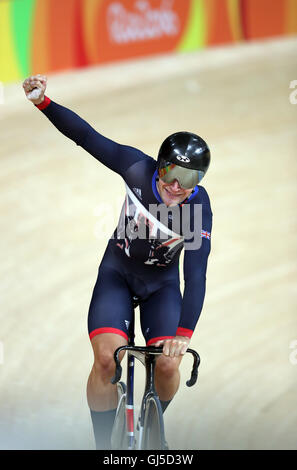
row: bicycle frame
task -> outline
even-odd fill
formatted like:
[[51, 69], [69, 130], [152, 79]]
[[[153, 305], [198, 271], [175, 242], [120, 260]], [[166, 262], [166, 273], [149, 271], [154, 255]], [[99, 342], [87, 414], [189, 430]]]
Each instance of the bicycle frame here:
[[[146, 367], [146, 383], [141, 405], [140, 416], [140, 428], [138, 444], [137, 448], [141, 449], [142, 441], [142, 436], [144, 413], [147, 400], [152, 395], [157, 396], [154, 383], [154, 375], [156, 356], [163, 354], [163, 348], [135, 346], [134, 341], [135, 336], [134, 331], [134, 319], [129, 328], [129, 341], [127, 346], [120, 347], [115, 351], [114, 356], [116, 367], [115, 375], [110, 382], [114, 384], [120, 380], [122, 373], [122, 368], [119, 359], [119, 352], [127, 350], [127, 369], [126, 412], [126, 424], [127, 430], [128, 450], [135, 449], [134, 411], [134, 375], [135, 357]], [[198, 369], [200, 362], [200, 358], [197, 352], [189, 348], [186, 352], [192, 354], [194, 359], [192, 371], [190, 379], [186, 383], [188, 387], [192, 386], [196, 383], [198, 375]]]

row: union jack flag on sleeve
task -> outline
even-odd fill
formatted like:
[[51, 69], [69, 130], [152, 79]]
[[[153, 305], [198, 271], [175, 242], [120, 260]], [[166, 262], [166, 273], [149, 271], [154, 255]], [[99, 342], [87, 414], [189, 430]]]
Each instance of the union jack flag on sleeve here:
[[209, 232], [205, 230], [201, 230], [201, 237], [203, 237], [209, 239], [210, 239], [211, 235], [210, 232]]

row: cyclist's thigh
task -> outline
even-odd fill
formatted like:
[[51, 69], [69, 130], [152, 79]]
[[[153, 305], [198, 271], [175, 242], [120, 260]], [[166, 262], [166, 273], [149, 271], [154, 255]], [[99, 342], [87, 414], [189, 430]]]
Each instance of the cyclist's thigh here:
[[176, 337], [176, 331], [179, 323], [181, 311], [182, 298], [179, 285], [177, 282], [169, 282], [162, 285], [158, 290], [151, 294], [149, 298], [144, 301], [140, 302], [140, 309], [141, 329], [147, 344], [148, 345], [152, 344], [159, 339], [164, 339]]
[[127, 342], [128, 338], [128, 327], [133, 318], [134, 313], [131, 293], [124, 279], [118, 271], [108, 266], [101, 265], [93, 292], [92, 298], [90, 304], [88, 316], [88, 330], [91, 341], [95, 336], [107, 333], [111, 333], [123, 337]]

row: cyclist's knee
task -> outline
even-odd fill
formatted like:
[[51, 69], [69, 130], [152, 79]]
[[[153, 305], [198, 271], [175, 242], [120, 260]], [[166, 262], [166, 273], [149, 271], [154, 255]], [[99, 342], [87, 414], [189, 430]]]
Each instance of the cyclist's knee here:
[[180, 362], [180, 359], [176, 357], [169, 357], [164, 355], [160, 355], [156, 363], [156, 374], [157, 374], [164, 377], [165, 378], [169, 379], [173, 376], [175, 376], [178, 371]]
[[[125, 339], [120, 336], [113, 334], [103, 334], [97, 336], [93, 338], [92, 343], [93, 350], [94, 354], [93, 372], [97, 375], [103, 378], [108, 378], [112, 377], [115, 371], [114, 353], [117, 348], [126, 344]], [[124, 354], [120, 354], [120, 361], [122, 358]]]
[[94, 358], [93, 370], [95, 374], [101, 377], [111, 377], [113, 373], [115, 368], [115, 364], [113, 359], [113, 355], [111, 351], [103, 350]]

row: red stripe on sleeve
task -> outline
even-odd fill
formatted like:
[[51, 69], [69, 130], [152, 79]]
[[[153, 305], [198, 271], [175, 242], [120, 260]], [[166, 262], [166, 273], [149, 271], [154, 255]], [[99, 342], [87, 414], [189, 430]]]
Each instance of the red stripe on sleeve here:
[[42, 110], [48, 107], [51, 101], [46, 95], [43, 102], [37, 105], [34, 105], [40, 110]]
[[178, 327], [176, 332], [176, 336], [184, 336], [190, 338], [192, 337], [193, 333], [193, 331], [192, 330], [180, 327]]

